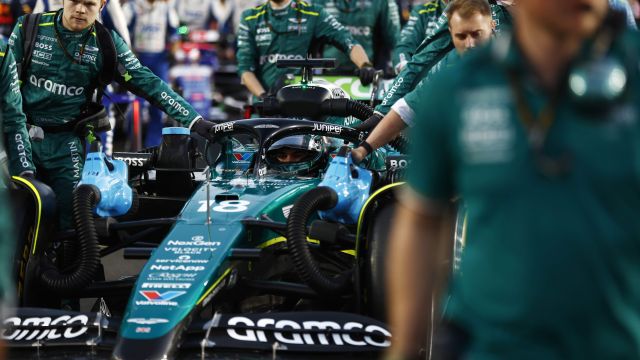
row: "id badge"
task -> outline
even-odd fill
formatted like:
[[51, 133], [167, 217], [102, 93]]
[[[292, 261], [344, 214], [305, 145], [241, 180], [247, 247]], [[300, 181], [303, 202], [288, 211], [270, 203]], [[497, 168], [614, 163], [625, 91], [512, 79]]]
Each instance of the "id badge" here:
[[29, 127], [29, 129], [28, 133], [31, 140], [36, 141], [42, 141], [44, 138], [44, 132], [42, 128], [37, 126], [33, 125]]

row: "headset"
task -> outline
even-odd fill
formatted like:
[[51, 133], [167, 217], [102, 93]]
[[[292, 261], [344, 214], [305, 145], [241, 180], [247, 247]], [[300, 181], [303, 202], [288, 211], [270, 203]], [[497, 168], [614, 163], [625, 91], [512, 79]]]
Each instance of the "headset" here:
[[[601, 28], [596, 35], [590, 47], [588, 57], [572, 65], [569, 71], [567, 88], [572, 100], [578, 109], [601, 114], [611, 109], [612, 105], [620, 102], [628, 92], [629, 72], [632, 68], [630, 63], [633, 58], [637, 60], [634, 49], [629, 46], [624, 46], [623, 41], [616, 41], [626, 26], [624, 14], [611, 9]], [[620, 44], [624, 47], [624, 60], [611, 56], [612, 46]], [[589, 116], [588, 119], [605, 119], [609, 117], [597, 116]]]

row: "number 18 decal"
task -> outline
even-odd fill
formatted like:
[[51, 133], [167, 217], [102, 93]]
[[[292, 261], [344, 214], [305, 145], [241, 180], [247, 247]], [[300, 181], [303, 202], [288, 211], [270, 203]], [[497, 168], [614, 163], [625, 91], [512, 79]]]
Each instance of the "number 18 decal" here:
[[[216, 206], [211, 209], [215, 212], [242, 212], [247, 210], [249, 208], [246, 206], [250, 205], [250, 202], [245, 200], [227, 200], [221, 202]], [[201, 205], [197, 212], [206, 212], [207, 201], [198, 201]], [[212, 205], [214, 201], [210, 201], [210, 205]]]

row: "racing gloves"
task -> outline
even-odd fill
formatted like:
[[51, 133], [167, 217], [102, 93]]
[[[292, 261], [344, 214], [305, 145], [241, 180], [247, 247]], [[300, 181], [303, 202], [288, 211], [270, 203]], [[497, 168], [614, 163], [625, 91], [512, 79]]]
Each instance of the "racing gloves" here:
[[377, 70], [370, 64], [369, 63], [365, 63], [357, 72], [361, 83], [363, 86], [367, 86], [371, 84], [374, 80], [375, 76]]
[[210, 130], [214, 127], [215, 123], [205, 120], [201, 118], [201, 119], [196, 120], [191, 126], [191, 131], [194, 132], [207, 139], [210, 137]]

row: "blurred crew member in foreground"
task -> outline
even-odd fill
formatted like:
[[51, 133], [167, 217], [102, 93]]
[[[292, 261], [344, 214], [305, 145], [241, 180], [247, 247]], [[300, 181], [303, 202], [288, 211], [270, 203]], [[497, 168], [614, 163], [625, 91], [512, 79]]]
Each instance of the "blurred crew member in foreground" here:
[[634, 359], [640, 357], [640, 248], [639, 196], [640, 152], [640, 71], [638, 67], [640, 44], [637, 35], [624, 29], [624, 19], [609, 12], [607, 0], [518, 0], [513, 35], [496, 38], [489, 46], [466, 55], [455, 70], [446, 69], [432, 78], [431, 86], [422, 87], [422, 102], [416, 110], [413, 154], [406, 191], [402, 194], [391, 236], [388, 270], [389, 315], [393, 338], [389, 358], [414, 358], [427, 337], [429, 304], [436, 287], [440, 248], [451, 247], [451, 238], [446, 235], [445, 209], [453, 195], [461, 195], [468, 208], [467, 242], [459, 271], [448, 284], [449, 298], [440, 331], [435, 332], [450, 343], [435, 353], [436, 359]]

